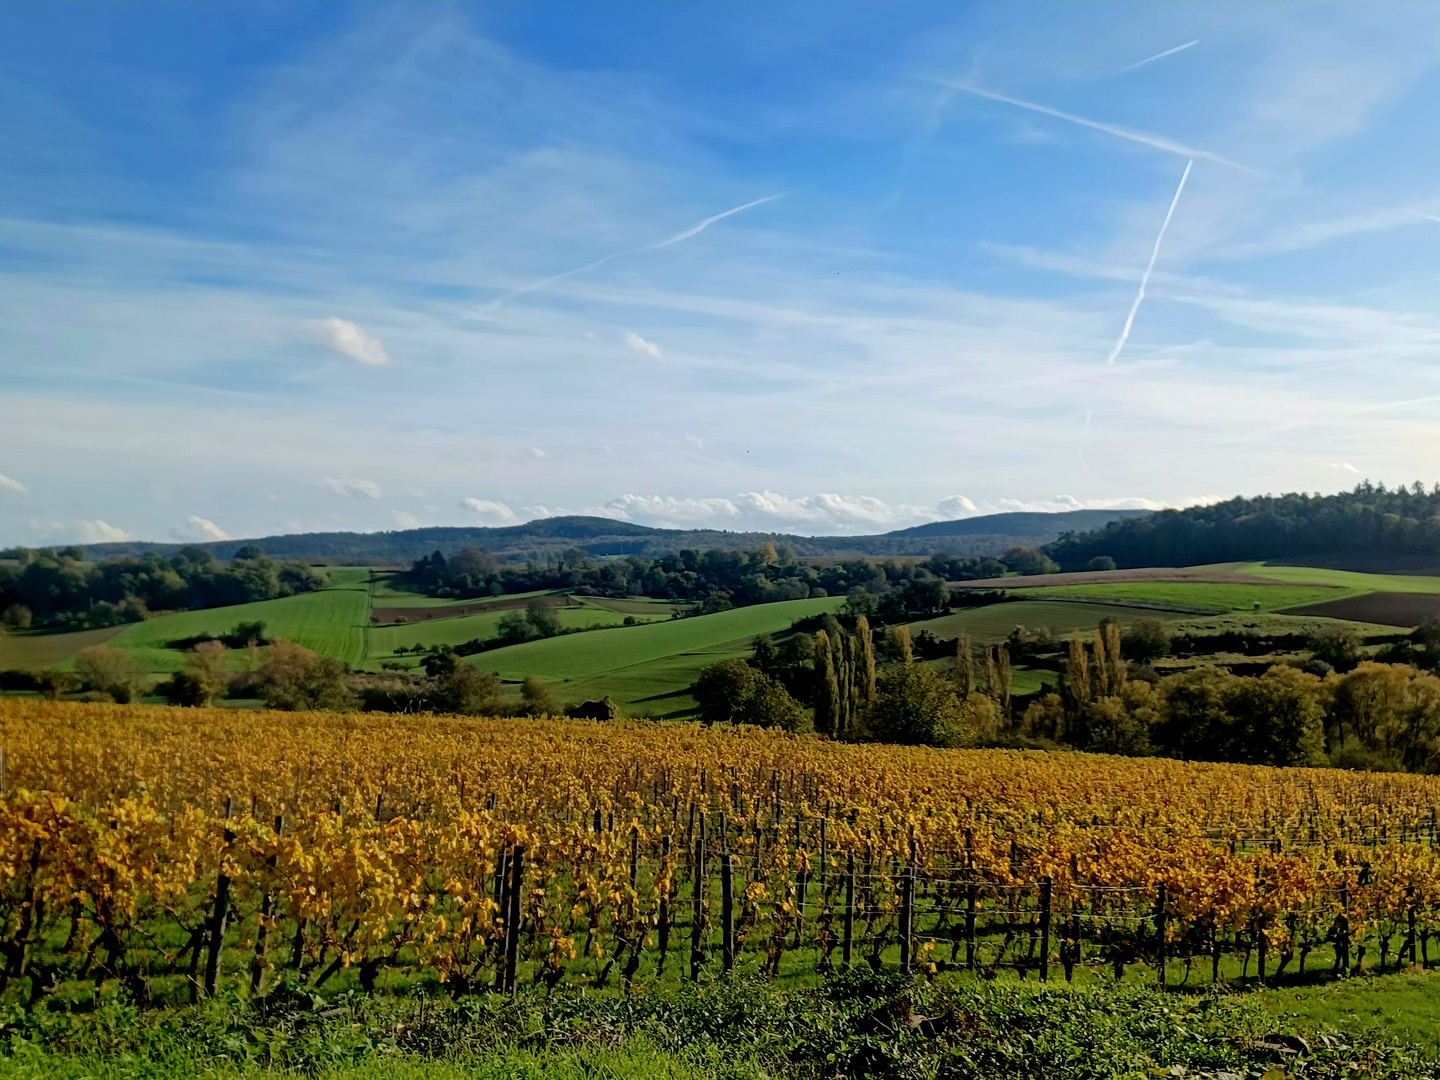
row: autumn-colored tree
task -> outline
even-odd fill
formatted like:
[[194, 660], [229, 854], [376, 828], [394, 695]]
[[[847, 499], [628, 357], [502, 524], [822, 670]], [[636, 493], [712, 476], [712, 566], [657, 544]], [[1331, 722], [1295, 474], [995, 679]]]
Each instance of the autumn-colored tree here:
[[90, 690], [110, 696], [117, 704], [128, 704], [139, 694], [144, 680], [143, 672], [132, 654], [123, 649], [102, 644], [86, 647], [78, 652], [75, 662], [75, 672]]

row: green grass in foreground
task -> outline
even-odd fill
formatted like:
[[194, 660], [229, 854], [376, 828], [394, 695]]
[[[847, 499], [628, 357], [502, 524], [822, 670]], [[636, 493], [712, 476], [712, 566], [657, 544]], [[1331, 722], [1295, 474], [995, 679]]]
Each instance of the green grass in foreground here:
[[1387, 975], [1327, 982], [1301, 989], [1285, 988], [1266, 991], [1261, 996], [1267, 1010], [1281, 1020], [1316, 1033], [1331, 1030], [1347, 1034], [1384, 1037], [1404, 1041], [1432, 1055], [1440, 1055], [1440, 972], [1406, 971]]
[[468, 661], [511, 681], [533, 674], [551, 683], [558, 697], [567, 701], [607, 693], [625, 705], [661, 701], [655, 708], [658, 713], [684, 707], [689, 700], [664, 702], [668, 695], [681, 695], [704, 666], [731, 655], [746, 655], [756, 634], [785, 632], [795, 620], [837, 610], [845, 603], [842, 596], [756, 605], [715, 614], [534, 641], [481, 654]]
[[1251, 611], [1258, 601], [1262, 612], [1342, 599], [1361, 591], [1317, 585], [1245, 585], [1190, 582], [1157, 582], [1055, 586], [1024, 590], [1027, 595], [1080, 597], [1166, 604], [1218, 612], [1235, 611]]
[[110, 644], [130, 650], [147, 669], [158, 672], [177, 671], [184, 663], [184, 652], [166, 648], [168, 642], [206, 635], [223, 635], [242, 622], [264, 621], [268, 637], [286, 637], [320, 653], [358, 666], [363, 659], [369, 607], [367, 585], [350, 584], [285, 598], [167, 615], [127, 626]]
[[[6, 1014], [0, 1077], [21, 1080], [177, 1080], [272, 1075], [364, 1080], [457, 1080], [461, 1077], [626, 1077], [721, 1078], [930, 1077], [940, 1080], [1127, 1080], [1161, 1076], [1204, 1078], [1302, 1076], [1318, 1080], [1437, 1076], [1435, 1057], [1415, 1041], [1429, 1034], [1400, 1025], [1392, 1038], [1346, 1020], [1289, 1015], [1277, 1010], [1269, 993], [1166, 994], [1127, 984], [1089, 987], [943, 977], [929, 983], [858, 968], [815, 986], [786, 989], [757, 978], [677, 985], [660, 992], [543, 995], [529, 989], [512, 998], [489, 995], [463, 999], [338, 995], [325, 1000], [282, 989], [258, 1005], [227, 997], [172, 1011], [141, 1011], [114, 997], [88, 1013]], [[1275, 1056], [1255, 1043], [1274, 1032], [1310, 1037], [1314, 1053], [1274, 1074]], [[1383, 991], [1378, 980], [1357, 979], [1350, 986], [1359, 1001]], [[1416, 1008], [1413, 1024], [1434, 1026], [1436, 1010]], [[1341, 1035], [1332, 1045], [1317, 1037], [1328, 1029]]]

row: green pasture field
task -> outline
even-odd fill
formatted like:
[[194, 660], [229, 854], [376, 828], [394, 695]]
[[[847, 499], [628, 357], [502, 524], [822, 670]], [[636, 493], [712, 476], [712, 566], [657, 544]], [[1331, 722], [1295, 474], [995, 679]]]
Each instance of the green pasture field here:
[[1287, 582], [1337, 586], [1328, 599], [1337, 599], [1376, 591], [1409, 593], [1440, 594], [1440, 576], [1376, 574], [1297, 566], [1281, 566], [1264, 563], [1217, 564], [1213, 569], [1232, 570]]
[[395, 576], [377, 573], [373, 589], [373, 606], [377, 608], [444, 608], [504, 601], [525, 600], [533, 597], [553, 594], [558, 590], [536, 590], [527, 592], [503, 594], [495, 597], [449, 598], [430, 597], [422, 593], [398, 588], [392, 583]]
[[689, 711], [694, 704], [684, 693], [702, 668], [728, 656], [748, 655], [752, 639], [759, 634], [784, 632], [795, 620], [838, 610], [845, 602], [843, 596], [763, 604], [707, 615], [528, 642], [475, 656], [468, 661], [511, 682], [532, 674], [550, 683], [557, 696], [566, 702], [609, 694], [621, 704], [653, 708], [666, 714]]
[[1258, 602], [1260, 611], [1265, 612], [1341, 599], [1361, 591], [1314, 584], [1254, 585], [1165, 581], [1043, 587], [1023, 590], [1027, 596], [1078, 597], [1171, 605], [1221, 613], [1232, 611], [1251, 611]]
[[[474, 615], [370, 628], [369, 660], [386, 659], [394, 655], [398, 647], [460, 645], [476, 639], [487, 640], [496, 636], [500, 620], [515, 611], [482, 612]], [[588, 605], [574, 608], [555, 608], [554, 612], [563, 628], [618, 627], [625, 616], [601, 607]], [[632, 616], [640, 621], [668, 620], [668, 613]]]
[[368, 587], [374, 571], [369, 567], [359, 566], [320, 566], [313, 568], [317, 574], [326, 578], [332, 588]]
[[601, 597], [576, 596], [577, 600], [621, 614], [646, 615], [668, 618], [678, 609], [679, 605], [670, 602], [643, 597], [628, 597], [624, 599], [617, 599]]
[[1112, 617], [1127, 625], [1139, 617], [1164, 613], [1142, 611], [1134, 607], [1083, 602], [1018, 600], [968, 609], [961, 609], [940, 617], [907, 624], [913, 636], [924, 630], [939, 640], [953, 638], [964, 632], [969, 634], [974, 645], [989, 645], [1001, 642], [1018, 626], [1032, 628], [1047, 627], [1058, 634], [1067, 634], [1076, 629], [1087, 630], [1095, 628], [1103, 618]]
[[128, 625], [110, 644], [130, 650], [147, 669], [158, 672], [176, 671], [184, 665], [184, 652], [165, 647], [169, 641], [208, 635], [223, 635], [241, 622], [264, 621], [268, 637], [285, 637], [320, 653], [358, 666], [364, 658], [369, 607], [368, 584], [337, 585], [321, 591], [267, 601], [171, 614]]

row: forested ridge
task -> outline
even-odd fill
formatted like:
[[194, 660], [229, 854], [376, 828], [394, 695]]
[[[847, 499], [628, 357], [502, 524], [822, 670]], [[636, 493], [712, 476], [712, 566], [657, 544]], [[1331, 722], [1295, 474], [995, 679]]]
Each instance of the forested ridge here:
[[1440, 483], [1428, 490], [1420, 483], [1392, 488], [1366, 481], [1349, 491], [1333, 495], [1298, 493], [1235, 498], [1219, 503], [1113, 521], [1094, 531], [1066, 534], [1046, 547], [1046, 552], [1066, 570], [1081, 569], [1093, 558], [1110, 555], [1121, 568], [1188, 565], [1333, 553], [1440, 556]]

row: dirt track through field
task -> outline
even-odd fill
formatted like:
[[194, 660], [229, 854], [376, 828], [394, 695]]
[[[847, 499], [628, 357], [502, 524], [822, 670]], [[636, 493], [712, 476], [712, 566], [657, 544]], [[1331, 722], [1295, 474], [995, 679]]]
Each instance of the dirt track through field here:
[[[414, 623], [486, 613], [492, 613], [525, 609], [536, 597], [501, 599], [444, 607], [390, 608], [372, 608], [372, 625], [385, 626], [399, 622]], [[573, 608], [584, 606], [572, 596], [552, 596], [543, 598], [550, 607]]]
[[1440, 594], [1377, 592], [1319, 604], [1310, 604], [1283, 610], [1277, 614], [1322, 617], [1402, 627], [1415, 627], [1431, 618], [1440, 618]]
[[1019, 589], [1073, 585], [1104, 585], [1134, 583], [1186, 583], [1260, 585], [1287, 584], [1276, 579], [1240, 572], [1199, 569], [1153, 567], [1128, 570], [1074, 572], [950, 582], [951, 588]]

